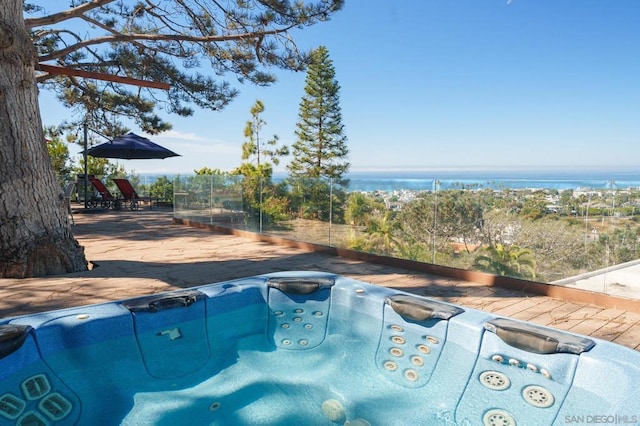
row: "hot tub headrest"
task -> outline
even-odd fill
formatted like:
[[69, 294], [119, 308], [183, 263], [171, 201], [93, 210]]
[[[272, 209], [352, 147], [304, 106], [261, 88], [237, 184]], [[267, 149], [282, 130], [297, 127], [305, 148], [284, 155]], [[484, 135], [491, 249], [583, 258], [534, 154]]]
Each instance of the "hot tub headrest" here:
[[485, 323], [484, 328], [488, 331], [494, 333], [509, 345], [525, 351], [541, 354], [564, 353], [580, 354], [591, 349], [596, 344], [593, 340], [556, 330], [517, 321], [505, 318], [496, 318]]
[[164, 310], [175, 308], [192, 306], [191, 305], [195, 302], [206, 297], [205, 294], [197, 290], [181, 290], [173, 292], [149, 296], [134, 299], [124, 302], [123, 305], [132, 312], [149, 312], [153, 313]]
[[26, 339], [31, 327], [27, 325], [20, 325], [7, 324], [3, 325], [0, 325], [0, 359], [4, 358], [17, 350], [22, 346]]
[[293, 277], [284, 277], [280, 278], [270, 278], [267, 283], [268, 287], [277, 289], [285, 293], [301, 295], [311, 294], [323, 288], [331, 288], [335, 283], [335, 279], [325, 278]]
[[436, 301], [430, 300], [408, 295], [394, 295], [385, 299], [385, 303], [391, 306], [395, 312], [404, 318], [416, 321], [423, 321], [429, 319], [437, 319], [446, 320], [465, 311], [462, 308]]

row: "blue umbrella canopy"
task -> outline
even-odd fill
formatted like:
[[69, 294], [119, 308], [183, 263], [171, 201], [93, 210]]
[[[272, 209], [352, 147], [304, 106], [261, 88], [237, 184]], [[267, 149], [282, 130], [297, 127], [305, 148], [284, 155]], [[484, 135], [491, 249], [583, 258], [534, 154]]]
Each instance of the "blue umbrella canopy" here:
[[146, 138], [133, 133], [129, 133], [115, 138], [111, 141], [100, 144], [86, 150], [86, 153], [94, 157], [103, 158], [132, 159], [162, 159], [180, 155], [155, 143]]

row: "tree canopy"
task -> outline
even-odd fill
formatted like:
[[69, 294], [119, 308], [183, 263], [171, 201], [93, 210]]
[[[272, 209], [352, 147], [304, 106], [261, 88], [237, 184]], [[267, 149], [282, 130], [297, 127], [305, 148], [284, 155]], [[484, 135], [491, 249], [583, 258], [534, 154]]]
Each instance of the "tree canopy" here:
[[298, 71], [304, 69], [309, 55], [297, 49], [292, 37], [292, 31], [329, 19], [330, 15], [342, 7], [343, 0], [324, 0], [301, 2], [274, 0], [246, 0], [234, 2], [224, 2], [189, 0], [131, 1], [101, 0], [83, 1], [73, 0], [68, 10], [50, 10], [58, 5], [48, 2], [31, 0], [24, 4], [25, 23], [37, 52], [39, 64], [59, 66], [67, 70], [97, 73], [148, 81], [169, 83], [170, 89], [165, 93], [149, 88], [124, 85], [117, 82], [79, 78], [72, 75], [63, 75], [49, 69], [37, 73], [37, 81], [45, 88], [55, 91], [60, 101], [77, 112], [76, 120], [89, 120], [93, 129], [102, 129], [107, 137], [122, 133], [121, 117], [129, 117], [148, 134], [170, 129], [170, 125], [157, 115], [158, 108], [183, 116], [192, 115], [194, 107], [219, 110], [225, 107], [239, 92], [230, 82], [231, 78], [267, 86], [275, 81], [275, 76], [267, 70], [272, 67]]

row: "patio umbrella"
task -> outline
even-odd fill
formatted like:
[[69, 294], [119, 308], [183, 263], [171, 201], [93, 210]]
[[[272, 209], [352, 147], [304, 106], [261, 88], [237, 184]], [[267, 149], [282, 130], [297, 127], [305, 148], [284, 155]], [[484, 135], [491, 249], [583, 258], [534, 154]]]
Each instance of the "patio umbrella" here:
[[148, 139], [133, 133], [129, 133], [115, 138], [111, 141], [100, 144], [85, 150], [86, 154], [96, 157], [103, 158], [132, 159], [162, 159], [180, 155], [153, 142]]

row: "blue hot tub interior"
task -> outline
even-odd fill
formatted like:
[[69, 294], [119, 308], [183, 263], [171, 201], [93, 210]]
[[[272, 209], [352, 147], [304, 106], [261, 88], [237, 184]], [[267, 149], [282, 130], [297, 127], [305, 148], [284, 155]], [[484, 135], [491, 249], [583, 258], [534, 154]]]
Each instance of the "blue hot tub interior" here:
[[640, 401], [636, 389], [640, 379], [640, 353], [619, 345], [447, 304], [331, 274], [289, 271], [134, 299], [7, 319], [0, 322], [0, 425], [98, 424], [151, 425], [195, 424], [220, 425], [409, 425], [422, 424], [463, 425], [535, 425], [603, 423], [640, 424]]

